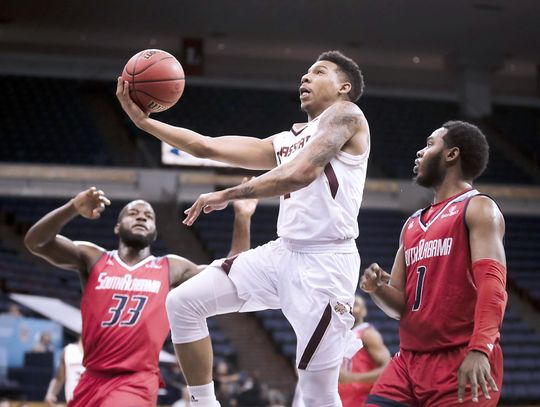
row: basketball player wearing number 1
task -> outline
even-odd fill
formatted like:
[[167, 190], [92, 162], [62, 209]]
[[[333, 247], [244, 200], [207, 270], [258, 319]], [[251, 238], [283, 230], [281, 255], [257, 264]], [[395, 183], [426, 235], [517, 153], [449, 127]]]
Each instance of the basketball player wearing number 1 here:
[[[120, 211], [114, 232], [119, 238], [118, 250], [108, 251], [90, 242], [74, 241], [58, 234], [64, 225], [79, 215], [89, 219], [97, 219], [105, 208], [110, 203], [102, 191], [92, 188], [81, 192], [69, 202], [46, 215], [29, 230], [25, 238], [25, 244], [32, 253], [43, 258], [55, 266], [79, 272], [83, 291], [81, 304], [82, 326], [82, 340], [84, 351], [83, 365], [86, 369], [76, 388], [68, 407], [150, 407], [156, 405], [160, 379], [158, 365], [159, 353], [169, 332], [165, 303], [170, 287], [177, 286], [198, 273], [205, 266], [198, 266], [186, 259], [175, 255], [153, 257], [150, 247], [157, 237], [154, 209], [150, 204], [141, 200], [130, 202]], [[234, 254], [249, 248], [249, 223], [256, 205], [255, 199], [235, 205], [235, 221], [232, 246]]]
[[223, 209], [231, 200], [280, 196], [280, 208], [278, 220], [278, 239], [223, 262], [216, 263], [182, 286], [172, 291], [167, 300], [167, 310], [176, 351], [186, 377], [192, 406], [213, 407], [217, 405], [212, 382], [212, 350], [205, 319], [209, 316], [231, 312], [281, 308], [294, 329], [297, 337], [297, 362], [304, 403], [311, 407], [341, 406], [337, 388], [339, 369], [346, 347], [350, 358], [360, 345], [350, 330], [354, 320], [350, 312], [359, 275], [360, 260], [354, 239], [358, 236], [357, 218], [363, 194], [370, 143], [368, 122], [355, 102], [362, 94], [363, 80], [358, 64], [339, 52], [331, 51], [322, 54], [302, 77], [299, 89], [300, 108], [308, 115], [308, 123], [294, 124], [291, 129], [263, 139], [239, 136], [207, 137], [185, 128], [174, 127], [150, 118], [129, 99], [127, 84], [119, 78], [116, 94], [124, 110], [138, 127], [172, 145], [195, 156], [210, 158], [240, 167], [270, 171], [246, 183], [226, 190], [201, 195], [187, 212], [184, 223], [191, 225], [202, 212]]
[[485, 169], [488, 159], [488, 146], [485, 137], [477, 127], [465, 122], [455, 121], [446, 123], [428, 137], [426, 146], [417, 153], [414, 170], [417, 184], [433, 189], [435, 193], [433, 204], [413, 214], [404, 224], [389, 284], [384, 284], [381, 279], [382, 270], [375, 263], [365, 270], [360, 285], [389, 316], [400, 320], [400, 352], [395, 356], [379, 378], [368, 398], [366, 406], [412, 406], [441, 407], [465, 405], [496, 406], [499, 398], [503, 375], [502, 351], [499, 342], [499, 332], [507, 299], [506, 288], [506, 265], [503, 239], [505, 226], [503, 217], [496, 203], [489, 197], [472, 188], [472, 183]]

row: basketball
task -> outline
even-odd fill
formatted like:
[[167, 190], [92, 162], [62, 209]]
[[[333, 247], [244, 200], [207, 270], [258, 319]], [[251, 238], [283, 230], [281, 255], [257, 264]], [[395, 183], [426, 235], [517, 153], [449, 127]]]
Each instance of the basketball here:
[[147, 49], [136, 54], [128, 61], [123, 70], [122, 75], [122, 79], [129, 82], [130, 95], [133, 101], [145, 112], [160, 112], [168, 109], [174, 105], [180, 98], [184, 90], [185, 82], [185, 78], [184, 71], [181, 64], [174, 56], [167, 52], [156, 49]]

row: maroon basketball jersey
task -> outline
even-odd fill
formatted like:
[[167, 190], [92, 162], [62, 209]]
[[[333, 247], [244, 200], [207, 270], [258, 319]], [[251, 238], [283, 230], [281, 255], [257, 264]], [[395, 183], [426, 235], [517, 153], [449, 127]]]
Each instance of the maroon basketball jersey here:
[[166, 257], [157, 258], [151, 255], [134, 266], [129, 266], [122, 261], [116, 251], [104, 253], [92, 269], [81, 303], [82, 323], [82, 337], [84, 352], [83, 363], [87, 370], [104, 371], [108, 373], [138, 371], [157, 371], [159, 353], [168, 334], [169, 328], [165, 306], [166, 297], [169, 291], [169, 265]]
[[[363, 405], [362, 401], [366, 399], [374, 383], [355, 382], [355, 383], [342, 384], [338, 385], [338, 390], [340, 398], [344, 407], [351, 407]], [[345, 359], [343, 363], [342, 367], [351, 372], [368, 372], [377, 368], [378, 367], [369, 354], [364, 346], [354, 355], [352, 359]], [[366, 329], [370, 328], [375, 329], [368, 323], [363, 323], [353, 329], [357, 338], [361, 339]]]
[[429, 352], [468, 344], [474, 329], [474, 315], [477, 293], [473, 278], [468, 232], [465, 220], [465, 212], [470, 199], [479, 193], [475, 190], [467, 190], [446, 200], [419, 211], [412, 215], [405, 224], [402, 238], [406, 267], [406, 307], [400, 322], [400, 345], [404, 350], [423, 352]]

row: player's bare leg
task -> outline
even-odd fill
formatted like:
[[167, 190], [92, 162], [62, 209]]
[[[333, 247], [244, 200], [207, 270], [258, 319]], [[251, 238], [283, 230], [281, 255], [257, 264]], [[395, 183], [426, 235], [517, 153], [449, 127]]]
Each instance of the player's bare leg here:
[[174, 344], [175, 351], [187, 382], [191, 386], [198, 386], [207, 384], [212, 381], [212, 371], [213, 359], [210, 335], [200, 340], [194, 342], [181, 344]]
[[239, 311], [244, 302], [238, 296], [236, 288], [227, 275], [219, 265], [213, 264], [200, 273], [193, 277], [170, 292], [167, 298], [166, 305], [174, 347], [188, 385], [188, 391], [190, 395], [190, 401], [200, 407], [212, 407], [219, 406], [214, 393], [214, 384], [212, 380], [212, 369], [213, 359], [212, 348], [206, 318], [214, 315]]

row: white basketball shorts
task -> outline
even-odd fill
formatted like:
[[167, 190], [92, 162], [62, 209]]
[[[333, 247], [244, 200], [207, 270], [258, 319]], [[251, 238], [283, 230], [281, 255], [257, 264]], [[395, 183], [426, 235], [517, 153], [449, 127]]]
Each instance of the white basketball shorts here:
[[355, 338], [351, 331], [354, 321], [351, 311], [360, 270], [360, 257], [353, 241], [332, 245], [304, 246], [291, 243], [283, 239], [278, 239], [224, 261], [221, 266], [236, 286], [240, 298], [245, 302], [240, 310], [244, 312], [267, 309], [281, 309], [295, 331], [297, 338], [297, 368], [316, 371], [325, 369], [339, 365], [344, 357], [352, 357], [361, 346], [361, 342]]

